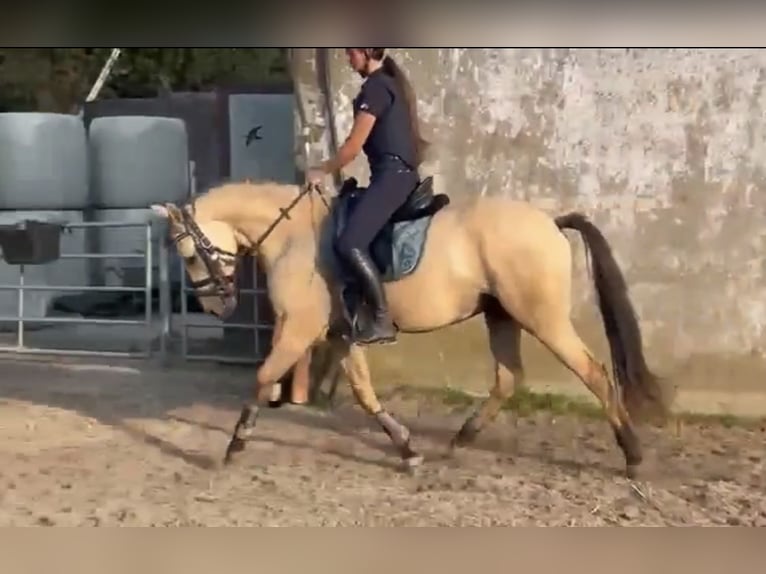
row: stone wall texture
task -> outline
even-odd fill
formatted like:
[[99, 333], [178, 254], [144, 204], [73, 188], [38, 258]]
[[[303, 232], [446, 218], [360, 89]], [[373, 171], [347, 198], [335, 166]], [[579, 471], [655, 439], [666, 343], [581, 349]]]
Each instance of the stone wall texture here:
[[[603, 230], [625, 272], [644, 332], [650, 362], [681, 385], [744, 391], [766, 390], [766, 289], [763, 252], [766, 247], [766, 51], [733, 49], [451, 49], [392, 49], [390, 53], [406, 69], [417, 92], [424, 132], [434, 145], [424, 172], [435, 175], [437, 189], [460, 201], [487, 194], [500, 194], [530, 201], [553, 214], [582, 209]], [[296, 78], [312, 129], [313, 154], [327, 154], [329, 124], [314, 50], [297, 50]], [[362, 81], [349, 70], [342, 50], [329, 50], [330, 102], [341, 142], [351, 126], [351, 101]], [[586, 340], [602, 351], [601, 329], [579, 237], [572, 236], [575, 258], [574, 317]], [[346, 173], [366, 177], [363, 157]]]

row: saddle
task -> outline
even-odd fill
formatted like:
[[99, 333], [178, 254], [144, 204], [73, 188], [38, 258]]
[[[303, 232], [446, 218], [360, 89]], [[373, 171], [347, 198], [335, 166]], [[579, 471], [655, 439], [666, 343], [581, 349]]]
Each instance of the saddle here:
[[[428, 230], [432, 217], [451, 202], [447, 194], [433, 194], [433, 177], [430, 176], [418, 182], [403, 205], [399, 207], [386, 224], [375, 237], [370, 247], [370, 254], [378, 269], [384, 282], [396, 281], [414, 272], [421, 258]], [[361, 194], [365, 192], [366, 188], [360, 187], [356, 178], [352, 177], [345, 180], [341, 187], [335, 213], [335, 223], [334, 238], [338, 238], [345, 228], [346, 223], [351, 215]]]
[[[404, 204], [397, 209], [390, 219], [388, 225], [402, 222], [415, 220], [433, 215], [451, 202], [447, 194], [433, 194], [433, 177], [429, 176], [419, 182], [410, 194]], [[340, 196], [343, 197], [349, 194], [355, 199], [367, 188], [359, 187], [357, 178], [351, 177], [343, 182], [340, 191]]]

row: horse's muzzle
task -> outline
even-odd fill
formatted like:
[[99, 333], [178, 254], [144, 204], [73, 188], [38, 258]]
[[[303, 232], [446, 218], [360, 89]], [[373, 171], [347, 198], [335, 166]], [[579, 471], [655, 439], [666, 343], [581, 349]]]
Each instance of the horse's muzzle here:
[[231, 317], [236, 309], [238, 302], [236, 295], [231, 295], [226, 297], [223, 301], [223, 307], [221, 313], [217, 316], [222, 320], [226, 320]]

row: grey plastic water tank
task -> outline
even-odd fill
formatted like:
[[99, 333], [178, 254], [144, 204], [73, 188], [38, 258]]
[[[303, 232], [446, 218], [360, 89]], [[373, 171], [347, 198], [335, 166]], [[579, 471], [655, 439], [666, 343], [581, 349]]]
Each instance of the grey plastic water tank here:
[[88, 169], [86, 131], [81, 118], [73, 115], [31, 112], [0, 113], [0, 210], [57, 210], [82, 209], [88, 205]]
[[[158, 243], [167, 239], [167, 224], [165, 220], [156, 216], [151, 209], [116, 209], [93, 211], [93, 220], [100, 222], [128, 222], [145, 223], [153, 220], [152, 251], [153, 282], [156, 287], [159, 281], [158, 269], [159, 263]], [[100, 259], [95, 266], [98, 271], [98, 276], [92, 279], [98, 284], [136, 287], [145, 286], [145, 260], [141, 258], [111, 259]], [[97, 248], [101, 254], [135, 254], [144, 253], [146, 248], [146, 227], [105, 227], [92, 230], [97, 233]], [[171, 281], [179, 281], [181, 262], [170, 245], [169, 250], [169, 272]]]
[[88, 144], [90, 155], [91, 206], [104, 209], [139, 209], [148, 207], [151, 203], [167, 201], [182, 201], [187, 198], [189, 186], [188, 147], [187, 131], [183, 119], [142, 116], [97, 117], [90, 124], [88, 135]]

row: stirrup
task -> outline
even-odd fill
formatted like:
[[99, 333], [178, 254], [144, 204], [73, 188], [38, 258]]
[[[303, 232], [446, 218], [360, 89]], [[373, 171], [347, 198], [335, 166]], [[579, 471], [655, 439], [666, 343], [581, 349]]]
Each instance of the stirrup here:
[[369, 345], [392, 345], [397, 343], [397, 329], [390, 320], [384, 319], [390, 326], [390, 334], [384, 334], [380, 331], [388, 330], [386, 325], [381, 325], [371, 320], [370, 324], [366, 325], [365, 333], [361, 328], [357, 319], [351, 326], [351, 331], [349, 339], [353, 343], [366, 346]]
[[350, 341], [353, 344], [364, 346], [380, 345], [381, 346], [389, 346], [397, 344], [398, 340], [396, 334], [386, 335], [387, 336], [378, 335], [373, 338], [362, 338], [360, 333], [355, 333]]

